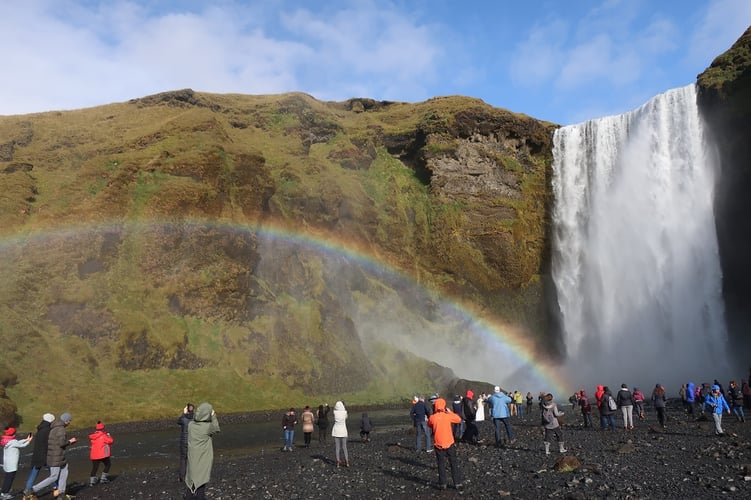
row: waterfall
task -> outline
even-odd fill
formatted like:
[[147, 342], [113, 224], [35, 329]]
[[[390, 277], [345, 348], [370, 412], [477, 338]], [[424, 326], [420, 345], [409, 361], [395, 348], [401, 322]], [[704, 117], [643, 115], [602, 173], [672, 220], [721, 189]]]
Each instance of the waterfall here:
[[617, 388], [623, 383], [639, 386], [648, 393], [656, 382], [664, 384], [670, 393], [676, 393], [681, 383], [710, 381], [726, 374], [726, 332], [721, 291], [721, 274], [713, 211], [716, 151], [706, 140], [696, 102], [696, 86], [690, 85], [661, 94], [634, 111], [557, 129], [554, 138], [553, 278], [556, 288], [566, 351], [566, 371], [570, 383], [593, 389], [598, 382]]

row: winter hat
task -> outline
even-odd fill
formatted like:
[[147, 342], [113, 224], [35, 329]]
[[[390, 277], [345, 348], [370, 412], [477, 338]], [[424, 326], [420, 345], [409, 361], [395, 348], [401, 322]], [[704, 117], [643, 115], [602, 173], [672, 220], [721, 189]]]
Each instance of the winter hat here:
[[712, 391], [719, 391], [720, 389], [719, 385], [716, 385], [716, 384], [712, 386]]
[[627, 389], [628, 385], [627, 387], [627, 383], [626, 385], [625, 383], [621, 385], [621, 388]]
[[471, 389], [466, 391], [466, 397], [470, 399], [472, 399], [474, 396], [474, 394], [472, 390]]
[[12, 427], [9, 427], [5, 429], [4, 435], [7, 436], [15, 436], [16, 434], [16, 428]]
[[494, 388], [494, 392], [497, 393], [501, 392], [500, 391], [500, 387], [499, 386], [495, 386]]
[[61, 415], [60, 419], [63, 423], [67, 423], [71, 422], [72, 418], [71, 414], [66, 412]]
[[43, 421], [45, 421], [49, 423], [51, 423], [55, 420], [55, 416], [53, 414], [49, 413], [45, 413], [42, 417]]
[[95, 430], [104, 430], [105, 426], [101, 421], [98, 421], [95, 427]]

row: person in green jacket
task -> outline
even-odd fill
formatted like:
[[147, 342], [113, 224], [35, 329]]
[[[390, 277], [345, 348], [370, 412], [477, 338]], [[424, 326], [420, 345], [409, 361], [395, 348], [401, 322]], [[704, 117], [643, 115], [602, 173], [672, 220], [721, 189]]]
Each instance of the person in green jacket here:
[[205, 488], [210, 479], [211, 471], [213, 464], [213, 449], [212, 436], [221, 430], [212, 404], [205, 402], [198, 406], [194, 414], [193, 420], [188, 425], [188, 460], [185, 481], [187, 488], [185, 498], [189, 500], [205, 500]]

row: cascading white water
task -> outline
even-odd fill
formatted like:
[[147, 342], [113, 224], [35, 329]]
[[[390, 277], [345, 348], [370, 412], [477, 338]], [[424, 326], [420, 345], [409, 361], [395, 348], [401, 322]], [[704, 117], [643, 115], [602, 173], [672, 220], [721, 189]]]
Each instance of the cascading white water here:
[[557, 129], [554, 138], [554, 190], [553, 278], [556, 286], [566, 349], [569, 382], [589, 388], [596, 384], [650, 384], [661, 383], [672, 392], [678, 389], [667, 385], [709, 380], [726, 374], [726, 332], [721, 291], [721, 274], [713, 212], [715, 150], [707, 142], [697, 108], [694, 84], [662, 93], [635, 111]]

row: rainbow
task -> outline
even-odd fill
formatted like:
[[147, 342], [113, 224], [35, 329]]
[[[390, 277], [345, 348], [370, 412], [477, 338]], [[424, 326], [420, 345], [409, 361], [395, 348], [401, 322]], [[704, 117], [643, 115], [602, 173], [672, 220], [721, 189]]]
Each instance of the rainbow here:
[[[88, 232], [129, 229], [142, 230], [154, 227], [166, 227], [178, 224], [182, 227], [200, 226], [235, 232], [253, 232], [263, 239], [304, 247], [318, 253], [345, 260], [378, 277], [387, 277], [391, 282], [419, 288], [432, 297], [437, 297], [443, 312], [470, 334], [481, 348], [494, 353], [494, 359], [500, 359], [498, 366], [487, 366], [491, 378], [504, 367], [512, 367], [525, 380], [512, 380], [516, 387], [533, 387], [556, 394], [563, 400], [571, 391], [557, 367], [540, 359], [535, 345], [522, 330], [491, 317], [460, 297], [453, 297], [421, 284], [415, 273], [410, 273], [397, 264], [360, 243], [343, 239], [339, 236], [303, 228], [291, 228], [275, 223], [245, 224], [190, 219], [177, 222], [152, 220], [135, 222], [103, 222], [92, 224], [69, 225], [64, 227], [39, 231], [7, 235], [0, 240], [0, 252], [16, 246], [48, 240], [71, 239]], [[467, 378], [454, 367], [450, 367], [461, 377]], [[489, 382], [494, 380], [485, 377]]]

